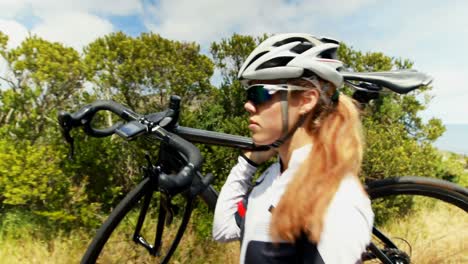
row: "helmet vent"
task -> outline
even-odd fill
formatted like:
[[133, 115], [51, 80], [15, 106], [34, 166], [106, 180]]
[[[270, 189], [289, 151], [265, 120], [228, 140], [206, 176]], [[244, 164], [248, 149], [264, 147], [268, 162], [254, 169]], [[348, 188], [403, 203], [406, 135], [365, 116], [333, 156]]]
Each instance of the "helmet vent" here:
[[319, 39], [324, 43], [329, 43], [338, 44], [339, 46], [340, 42], [334, 39], [329, 38], [325, 37], [323, 37]]
[[254, 62], [259, 58], [265, 54], [269, 52], [267, 51], [263, 51], [265, 52], [261, 52], [259, 53], [251, 59], [249, 63], [245, 66], [245, 70], [246, 69]]
[[279, 67], [284, 66], [291, 61], [294, 57], [279, 57], [272, 59], [263, 63], [264, 64], [259, 65], [256, 70], [258, 70], [268, 68]]
[[291, 49], [291, 51], [296, 53], [301, 54], [307, 50], [308, 50], [313, 47], [315, 46], [311, 43], [301, 43], [297, 45]]
[[336, 60], [337, 58], [337, 49], [335, 48], [331, 49], [329, 49], [324, 51], [316, 57], [327, 59], [332, 59]]
[[297, 41], [302, 42], [308, 42], [310, 41], [306, 39], [301, 37], [291, 37], [293, 38], [288, 38], [277, 42], [272, 45], [272, 46], [277, 47], [293, 42]]
[[321, 78], [318, 76], [312, 71], [308, 69], [304, 69], [304, 71], [302, 75], [302, 77], [311, 78], [309, 77], [314, 77]]

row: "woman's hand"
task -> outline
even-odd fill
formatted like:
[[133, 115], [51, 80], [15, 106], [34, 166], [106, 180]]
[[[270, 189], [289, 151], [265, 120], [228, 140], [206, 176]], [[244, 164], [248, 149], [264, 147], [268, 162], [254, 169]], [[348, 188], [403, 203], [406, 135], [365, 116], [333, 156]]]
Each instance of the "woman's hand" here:
[[248, 151], [244, 152], [244, 155], [250, 160], [256, 164], [259, 165], [270, 159], [272, 157], [276, 155], [278, 150], [271, 148], [269, 150], [263, 151]]

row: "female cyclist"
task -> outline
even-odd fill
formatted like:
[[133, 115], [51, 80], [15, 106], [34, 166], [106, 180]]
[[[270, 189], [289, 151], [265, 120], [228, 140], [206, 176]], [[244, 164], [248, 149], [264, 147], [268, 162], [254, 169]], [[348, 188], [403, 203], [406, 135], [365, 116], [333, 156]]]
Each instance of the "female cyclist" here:
[[[370, 240], [374, 217], [369, 200], [357, 176], [360, 169], [363, 151], [363, 142], [361, 124], [357, 107], [349, 97], [338, 92], [344, 81], [338, 70], [344, 65], [337, 58], [338, 41], [327, 38], [318, 38], [308, 34], [279, 34], [266, 39], [250, 54], [239, 71], [238, 77], [246, 87], [247, 99], [244, 107], [250, 115], [249, 126], [254, 142], [258, 145], [269, 145], [271, 150], [263, 152], [245, 152], [239, 157], [220, 193], [215, 212], [213, 231], [214, 240], [223, 241], [241, 240], [240, 263], [357, 263]], [[280, 159], [271, 166], [251, 185], [251, 181], [257, 166], [277, 154]]]

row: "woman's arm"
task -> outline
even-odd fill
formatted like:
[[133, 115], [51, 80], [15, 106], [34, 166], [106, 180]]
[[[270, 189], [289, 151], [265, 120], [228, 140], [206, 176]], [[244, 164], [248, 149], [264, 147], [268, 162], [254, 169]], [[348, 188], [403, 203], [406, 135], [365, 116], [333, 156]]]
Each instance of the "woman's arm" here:
[[217, 201], [214, 218], [212, 234], [214, 239], [221, 242], [227, 242], [240, 239], [240, 229], [235, 220], [235, 214], [237, 211], [237, 203], [243, 199], [251, 187], [251, 180], [257, 168], [249, 163], [247, 159], [242, 156], [238, 158], [238, 162], [232, 169], [225, 183], [222, 188]]

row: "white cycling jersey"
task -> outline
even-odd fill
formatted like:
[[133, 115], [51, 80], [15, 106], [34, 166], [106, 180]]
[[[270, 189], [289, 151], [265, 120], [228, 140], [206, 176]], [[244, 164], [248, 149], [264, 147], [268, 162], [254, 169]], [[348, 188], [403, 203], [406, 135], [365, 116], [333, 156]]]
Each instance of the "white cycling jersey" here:
[[[373, 222], [373, 214], [368, 196], [364, 193], [356, 176], [348, 175], [343, 179], [326, 212], [320, 241], [316, 244], [310, 243], [305, 237], [294, 244], [283, 242], [273, 244], [269, 231], [271, 216], [271, 209], [277, 205], [287, 185], [312, 148], [309, 144], [293, 151], [287, 170], [281, 173], [279, 162], [274, 163], [259, 177], [250, 193], [252, 177], [257, 169], [242, 157], [238, 157], [238, 164], [234, 166], [221, 191], [216, 206], [213, 227], [213, 236], [215, 240], [225, 242], [236, 240], [241, 240], [241, 248], [240, 263], [330, 263], [334, 264], [347, 263], [358, 263], [371, 238]], [[248, 194], [247, 210], [243, 219], [243, 223], [239, 224], [239, 215], [243, 216], [242, 203], [238, 205]]]

